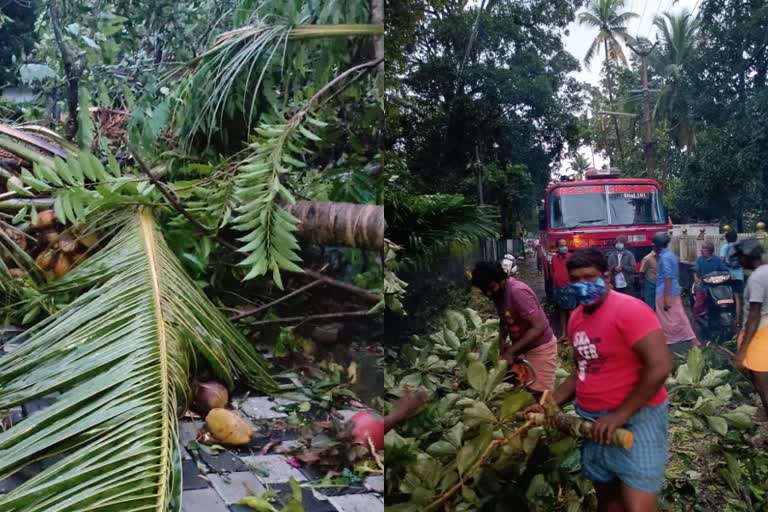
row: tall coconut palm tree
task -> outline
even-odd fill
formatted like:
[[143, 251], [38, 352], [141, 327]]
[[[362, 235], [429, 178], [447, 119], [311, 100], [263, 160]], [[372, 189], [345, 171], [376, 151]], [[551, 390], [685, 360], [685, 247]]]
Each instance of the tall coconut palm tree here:
[[665, 84], [657, 102], [655, 112], [668, 122], [673, 140], [678, 146], [693, 148], [695, 144], [695, 133], [693, 120], [690, 111], [690, 93], [685, 73], [685, 65], [696, 50], [700, 26], [699, 20], [685, 9], [677, 15], [668, 12], [655, 18], [654, 25], [657, 29], [657, 36], [661, 43], [660, 51], [651, 54], [651, 64], [656, 71], [664, 77]]
[[[613, 106], [612, 75], [611, 64], [616, 63], [627, 65], [627, 60], [620, 41], [631, 42], [635, 40], [629, 35], [627, 25], [630, 20], [639, 17], [636, 13], [628, 11], [622, 12], [625, 5], [625, 0], [591, 0], [586, 10], [579, 15], [579, 24], [589, 26], [598, 30], [598, 34], [593, 41], [585, 56], [584, 61], [588, 68], [596, 56], [600, 54], [601, 48], [604, 52], [606, 69], [608, 81], [608, 89], [609, 101]], [[614, 124], [619, 154], [621, 155], [621, 145], [618, 122], [614, 116]]]
[[572, 155], [571, 164], [571, 168], [577, 175], [579, 179], [583, 179], [583, 172], [591, 167], [589, 160], [584, 155], [577, 151], [574, 151]]

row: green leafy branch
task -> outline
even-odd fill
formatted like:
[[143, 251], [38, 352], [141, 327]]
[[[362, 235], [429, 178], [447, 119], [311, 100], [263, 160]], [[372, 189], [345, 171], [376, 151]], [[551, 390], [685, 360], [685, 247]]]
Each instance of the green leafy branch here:
[[250, 146], [255, 150], [240, 168], [235, 181], [235, 198], [238, 204], [236, 215], [233, 221], [236, 230], [249, 233], [238, 239], [246, 244], [238, 250], [249, 255], [240, 264], [252, 267], [245, 279], [250, 279], [265, 274], [271, 270], [276, 284], [282, 289], [280, 269], [296, 272], [302, 271], [296, 262], [302, 261], [297, 252], [299, 247], [294, 234], [298, 229], [298, 221], [280, 201], [288, 205], [295, 204], [295, 198], [284, 184], [284, 175], [307, 165], [300, 159], [310, 152], [306, 146], [311, 142], [321, 141], [320, 137], [306, 128], [307, 124], [322, 128], [327, 124], [310, 115], [305, 108], [289, 121], [281, 123], [262, 122], [256, 131], [260, 138]]
[[[18, 181], [8, 179], [8, 188], [20, 196], [33, 197], [41, 195], [49, 195], [52, 199], [52, 206], [58, 219], [64, 223], [77, 224], [85, 222], [95, 211], [131, 203], [151, 204], [153, 198], [154, 186], [146, 181], [123, 175], [115, 157], [109, 154], [107, 165], [103, 164], [91, 153], [82, 149], [76, 153], [68, 151], [66, 159], [56, 157], [49, 159], [41, 156], [34, 160], [32, 170], [22, 169]], [[29, 208], [32, 224], [36, 222], [37, 211], [35, 204], [30, 204]]]

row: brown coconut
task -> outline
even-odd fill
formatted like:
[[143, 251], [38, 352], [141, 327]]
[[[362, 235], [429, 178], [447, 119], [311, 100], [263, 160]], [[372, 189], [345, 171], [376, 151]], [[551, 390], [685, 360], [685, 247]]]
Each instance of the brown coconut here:
[[61, 278], [67, 273], [68, 273], [72, 266], [72, 263], [69, 257], [65, 253], [60, 253], [57, 258], [53, 270], [54, 274], [56, 278]]
[[13, 268], [9, 269], [9, 274], [13, 277], [18, 279], [23, 278], [27, 276], [27, 273], [21, 269], [17, 268]]
[[214, 381], [200, 383], [197, 387], [194, 399], [192, 406], [192, 410], [202, 416], [206, 416], [212, 409], [222, 408], [226, 408], [229, 401], [229, 396], [227, 388], [223, 385]]
[[37, 230], [47, 228], [52, 226], [56, 221], [56, 216], [54, 210], [45, 210], [37, 213], [37, 222], [32, 227]]
[[99, 240], [99, 236], [95, 233], [91, 233], [78, 237], [78, 242], [84, 247], [89, 249], [96, 245]]
[[56, 253], [55, 249], [49, 248], [44, 251], [37, 256], [36, 261], [38, 267], [44, 271], [51, 270], [54, 264]]
[[67, 233], [63, 233], [59, 238], [58, 244], [60, 249], [65, 253], [70, 253], [74, 252], [77, 248], [77, 243], [73, 236]]
[[4, 231], [9, 238], [14, 241], [14, 242], [20, 249], [25, 250], [27, 249], [27, 239], [23, 232], [18, 231], [20, 230], [10, 228], [6, 228]]
[[253, 431], [250, 425], [236, 413], [230, 410], [221, 408], [211, 409], [205, 420], [207, 430], [216, 440], [225, 445], [238, 446], [248, 445], [253, 435]]

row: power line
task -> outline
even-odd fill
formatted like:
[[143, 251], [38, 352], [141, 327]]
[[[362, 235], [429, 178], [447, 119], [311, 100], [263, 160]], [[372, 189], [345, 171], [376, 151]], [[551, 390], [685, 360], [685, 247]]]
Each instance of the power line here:
[[[665, 12], [661, 10], [662, 3], [665, 1], [663, 0], [659, 0], [659, 1], [654, 18], [659, 15], [659, 14]], [[649, 40], [650, 40], [650, 36], [654, 26], [652, 21], [651, 23], [645, 38]]]
[[640, 38], [639, 37], [640, 30], [642, 23], [642, 21], [644, 18], [648, 3], [649, 2], [645, 1], [643, 3], [643, 10], [641, 15], [638, 19], [638, 22], [636, 30], [636, 37]]

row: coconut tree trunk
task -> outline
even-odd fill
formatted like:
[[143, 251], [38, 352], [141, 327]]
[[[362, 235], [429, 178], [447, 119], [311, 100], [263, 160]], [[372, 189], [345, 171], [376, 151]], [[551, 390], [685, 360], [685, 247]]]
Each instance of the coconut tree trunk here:
[[338, 245], [371, 250], [382, 250], [384, 246], [384, 207], [379, 205], [368, 205], [334, 202], [300, 201], [289, 208], [290, 212], [300, 220], [299, 230], [295, 235], [306, 241], [323, 245]]
[[66, 81], [66, 92], [69, 117], [67, 121], [67, 138], [73, 141], [77, 127], [78, 96], [79, 80], [79, 76], [72, 61], [72, 57], [64, 43], [57, 9], [56, 0], [49, 0], [47, 6], [57, 46], [59, 50]]
[[[608, 44], [607, 40], [604, 40], [604, 44], [606, 59], [606, 67], [608, 82], [608, 88], [609, 101], [611, 105], [611, 108], [614, 108], [614, 103], [612, 89], [612, 77]], [[619, 128], [617, 116], [613, 115], [613, 120], [617, 142], [617, 148], [620, 160], [623, 160], [622, 148], [621, 144]]]
[[[384, 39], [383, 35], [374, 36], [374, 48], [375, 58], [382, 61], [378, 66], [378, 80], [379, 92], [382, 97], [384, 94], [384, 86], [385, 82], [384, 69], [384, 60], [385, 54]], [[374, 25], [383, 25], [384, 21], [384, 0], [372, 0], [371, 5], [370, 23]]]

